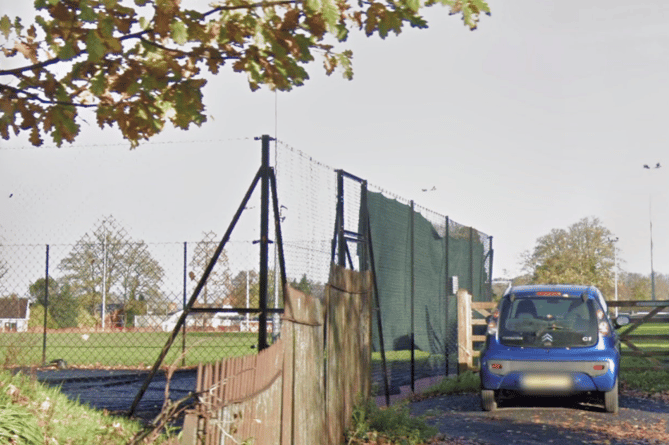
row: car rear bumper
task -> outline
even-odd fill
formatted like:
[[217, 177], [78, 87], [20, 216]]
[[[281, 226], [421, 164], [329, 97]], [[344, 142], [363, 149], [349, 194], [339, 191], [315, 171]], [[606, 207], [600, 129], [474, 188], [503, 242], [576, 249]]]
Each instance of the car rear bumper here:
[[611, 359], [574, 361], [548, 360], [501, 360], [482, 358], [481, 376], [482, 388], [496, 390], [503, 389], [517, 391], [530, 394], [558, 394], [593, 391], [609, 391], [615, 386], [618, 364]]

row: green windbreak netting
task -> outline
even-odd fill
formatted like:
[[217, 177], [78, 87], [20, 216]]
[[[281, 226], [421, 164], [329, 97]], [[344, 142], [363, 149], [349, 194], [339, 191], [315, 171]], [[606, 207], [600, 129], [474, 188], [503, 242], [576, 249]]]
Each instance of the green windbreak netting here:
[[[449, 224], [447, 219], [432, 222], [407, 205], [385, 197], [380, 193], [367, 192], [367, 200], [384, 341], [386, 350], [411, 349], [412, 313], [413, 306], [413, 321], [414, 343], [416, 348], [434, 354], [443, 354], [453, 350], [456, 341], [456, 313], [455, 298], [451, 294], [450, 277], [457, 276], [460, 288], [465, 288], [474, 294], [475, 300], [488, 299], [484, 284], [488, 279], [485, 265], [487, 256], [478, 232], [467, 227]], [[378, 348], [379, 342], [378, 329], [374, 323], [374, 343]]]

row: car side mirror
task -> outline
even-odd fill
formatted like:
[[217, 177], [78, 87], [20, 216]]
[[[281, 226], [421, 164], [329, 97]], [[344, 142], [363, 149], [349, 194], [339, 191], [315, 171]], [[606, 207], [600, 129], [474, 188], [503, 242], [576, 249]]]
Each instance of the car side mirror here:
[[615, 324], [616, 328], [619, 328], [628, 325], [631, 321], [630, 317], [627, 315], [618, 315], [615, 320]]

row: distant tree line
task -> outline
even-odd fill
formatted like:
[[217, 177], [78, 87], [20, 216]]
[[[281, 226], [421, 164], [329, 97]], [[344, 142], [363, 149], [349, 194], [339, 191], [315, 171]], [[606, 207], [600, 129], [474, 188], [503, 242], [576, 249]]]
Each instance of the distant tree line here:
[[[598, 218], [584, 218], [565, 229], [553, 229], [547, 234], [538, 238], [533, 249], [523, 252], [521, 263], [524, 274], [508, 280], [500, 280], [493, 286], [493, 293], [499, 298], [509, 284], [517, 285], [526, 284], [587, 284], [597, 286], [604, 294], [607, 299], [612, 300], [615, 294], [615, 242], [616, 238], [610, 230], [603, 226]], [[618, 263], [618, 299], [623, 300], [648, 300], [652, 299], [650, 274], [647, 275], [623, 271]], [[669, 299], [669, 275], [655, 273], [656, 299]]]
[[[55, 268], [61, 273], [57, 277], [39, 278], [29, 286], [28, 292], [31, 303], [30, 327], [42, 327], [47, 307], [46, 322], [48, 328], [96, 327], [102, 324], [102, 307], [104, 299], [106, 316], [119, 316], [124, 327], [135, 326], [135, 316], [149, 314], [169, 314], [181, 309], [181, 304], [170, 301], [160, 288], [166, 272], [152, 255], [146, 242], [132, 239], [127, 232], [111, 215], [105, 218], [90, 232], [85, 234]], [[230, 269], [228, 257], [224, 249], [199, 296], [196, 306], [218, 308], [226, 307], [255, 308], [259, 307], [259, 278], [257, 270], [242, 270], [235, 273]], [[198, 281], [206, 268], [219, 242], [217, 235], [212, 231], [203, 233], [203, 237], [195, 246], [188, 273], [190, 280]], [[324, 285], [309, 280], [305, 273], [299, 281], [293, 279], [291, 285], [307, 293], [322, 292]], [[274, 274], [268, 274], [268, 294], [272, 297], [275, 293]], [[207, 317], [201, 317], [206, 328]]]

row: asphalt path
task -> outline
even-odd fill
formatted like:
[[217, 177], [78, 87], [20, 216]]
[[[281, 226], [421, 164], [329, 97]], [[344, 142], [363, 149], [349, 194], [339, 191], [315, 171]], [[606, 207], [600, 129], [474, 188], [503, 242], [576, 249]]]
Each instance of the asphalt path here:
[[449, 395], [411, 403], [410, 408], [413, 415], [425, 416], [427, 422], [438, 428], [443, 437], [442, 444], [458, 443], [496, 445], [583, 444], [627, 445], [669, 444], [669, 431], [667, 425], [669, 417], [669, 394], [659, 397], [647, 397], [623, 392], [620, 397], [620, 412], [616, 414], [606, 413], [598, 400], [588, 400], [581, 398], [548, 398], [522, 399], [509, 401], [493, 413], [481, 411], [479, 394]]
[[[118, 370], [63, 369], [65, 370], [36, 370], [36, 379], [46, 385], [59, 387], [61, 392], [71, 399], [100, 410], [105, 410], [117, 414], [124, 414], [128, 412], [148, 375], [148, 371]], [[161, 371], [156, 374], [147, 389], [136, 409], [134, 416], [146, 420], [151, 420], [159, 414], [165, 399], [165, 389], [167, 382], [165, 373]], [[186, 397], [195, 390], [196, 382], [196, 369], [177, 370], [171, 378], [169, 388], [169, 399], [175, 401]]]

